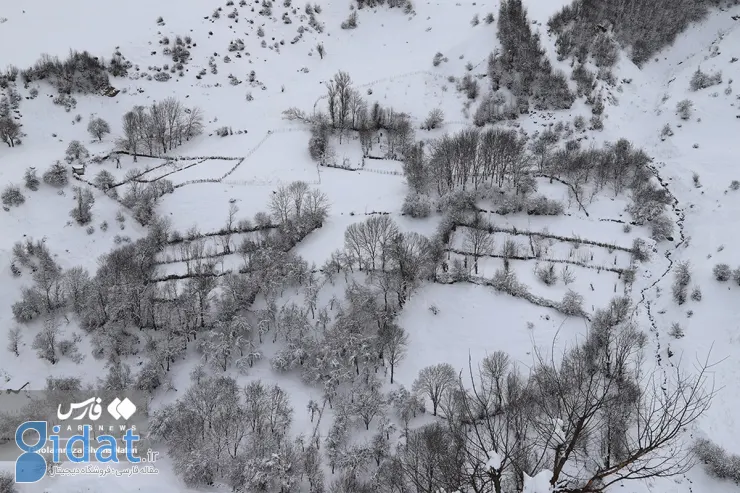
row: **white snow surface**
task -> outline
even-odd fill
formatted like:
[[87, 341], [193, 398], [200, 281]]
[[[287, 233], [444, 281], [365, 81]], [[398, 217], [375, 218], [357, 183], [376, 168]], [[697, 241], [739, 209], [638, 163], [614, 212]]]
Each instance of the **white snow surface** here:
[[[497, 45], [494, 26], [469, 26], [473, 14], [497, 13], [498, 2], [416, 2], [412, 17], [396, 10], [361, 11], [357, 30], [338, 28], [349, 12], [348, 2], [321, 0], [324, 34], [308, 33], [297, 44], [290, 44], [299, 24], [283, 25], [278, 16], [265, 25], [266, 39], [285, 40], [279, 51], [260, 47], [255, 25], [203, 19], [218, 5], [191, 0], [129, 1], [119, 5], [90, 0], [69, 3], [40, 0], [33, 2], [6, 2], [0, 14], [0, 64], [28, 67], [43, 53], [64, 57], [71, 48], [108, 58], [116, 48], [142, 69], [170, 61], [158, 53], [160, 36], [192, 35], [197, 44], [186, 76], [163, 82], [112, 78], [120, 93], [117, 97], [79, 96], [77, 107], [68, 113], [51, 103], [52, 87], [38, 83], [39, 98], [22, 100], [23, 145], [0, 149], [0, 185], [22, 184], [24, 169], [34, 165], [40, 173], [63, 155], [69, 140], [80, 139], [93, 154], [106, 154], [121, 131], [121, 117], [129, 108], [173, 96], [205, 110], [206, 134], [176, 149], [180, 170], [169, 176], [175, 184], [222, 177], [232, 165], [213, 158], [183, 170], [199, 157], [244, 158], [238, 168], [220, 183], [188, 183], [163, 199], [157, 209], [181, 232], [195, 225], [204, 233], [222, 228], [232, 198], [245, 218], [265, 210], [275, 187], [300, 179], [324, 191], [332, 205], [328, 220], [294, 249], [296, 253], [319, 266], [343, 245], [345, 228], [375, 212], [388, 212], [403, 230], [432, 236], [441, 216], [416, 221], [399, 214], [408, 188], [396, 161], [373, 161], [360, 172], [320, 168], [308, 157], [306, 128], [282, 119], [281, 111], [293, 106], [308, 110], [322, 102], [325, 82], [338, 70], [346, 70], [367, 99], [410, 113], [418, 124], [434, 106], [445, 110], [446, 128], [428, 133], [417, 130], [417, 138], [432, 138], [467, 127], [462, 97], [446, 77], [463, 75], [468, 60], [483, 74], [488, 53]], [[740, 180], [740, 102], [733, 78], [740, 81], [740, 63], [729, 64], [730, 56], [740, 56], [740, 21], [732, 21], [740, 7], [732, 7], [694, 25], [640, 70], [623, 56], [614, 72], [621, 82], [607, 105], [604, 132], [588, 134], [594, 145], [624, 137], [647, 152], [678, 202], [674, 214], [681, 219], [685, 239], [658, 245], [650, 263], [642, 265], [630, 294], [636, 304], [636, 320], [649, 334], [650, 350], [667, 366], [709, 358], [717, 363], [711, 376], [719, 395], [690, 434], [710, 438], [731, 453], [740, 454], [737, 387], [740, 376], [740, 310], [735, 309], [739, 288], [734, 282], [718, 283], [711, 274], [716, 263], [740, 266], [737, 250], [740, 192], [729, 189], [732, 180]], [[532, 349], [575, 340], [587, 331], [585, 322], [478, 285], [425, 284], [414, 293], [397, 320], [409, 332], [409, 355], [396, 369], [397, 382], [409, 388], [421, 368], [445, 361], [462, 370], [496, 350], [506, 350], [523, 368], [532, 364]], [[42, 387], [47, 376], [78, 376], [89, 382], [105, 375], [104, 362], [93, 359], [86, 338], [80, 350], [88, 356], [78, 365], [65, 358], [54, 366], [36, 357], [31, 342], [41, 323], [28, 324], [18, 358], [5, 349], [6, 332], [16, 325], [9, 307], [32, 281], [28, 269], [17, 279], [10, 270], [13, 243], [29, 238], [44, 240], [63, 268], [81, 266], [94, 273], [98, 258], [115, 247], [117, 234], [133, 241], [147, 233], [118, 203], [95, 191], [93, 234], [71, 221], [72, 196], [70, 186], [61, 194], [43, 183], [37, 193], [24, 190], [25, 204], [0, 213], [0, 297], [5, 305], [0, 312], [0, 374], [4, 388]], [[496, 218], [496, 225], [582, 238], [629, 247], [634, 238], [649, 236], [645, 227], [625, 232], [619, 224], [598, 219], [628, 219], [625, 197], [597, 197], [590, 206], [588, 219], [571, 206], [567, 216], [553, 218], [516, 215]], [[19, 486], [20, 493], [120, 491], [196, 492], [179, 480], [165, 455], [158, 476], [45, 478], [40, 484]], [[306, 386], [297, 376], [276, 374], [265, 357], [247, 376], [232, 372], [241, 384], [257, 378], [286, 388], [296, 413], [292, 430], [296, 435], [311, 429], [305, 403], [321, 399], [321, 389]], [[629, 491], [665, 493], [734, 492], [737, 486], [710, 478], [699, 465], [681, 477], [627, 485]], [[612, 272], [577, 268], [575, 289], [584, 295], [588, 313], [602, 306], [624, 286]], [[670, 297], [671, 275], [665, 272], [679, 260], [692, 263], [692, 285], [702, 288], [703, 299], [677, 307]], [[554, 40], [546, 34], [545, 22], [566, 0], [524, 0], [555, 66]], [[188, 373], [199, 361], [193, 350], [171, 370], [173, 391], [155, 397], [155, 406], [171, 402], [188, 387]], [[512, 263], [533, 295], [561, 300], [566, 286], [545, 287], [535, 278], [531, 262]], [[588, 114], [588, 108], [578, 102], [570, 111], [525, 117], [516, 123], [530, 133], [551, 122]], [[689, 91], [689, 79], [698, 67], [707, 72], [722, 70], [724, 84], [697, 92]], [[624, 253], [586, 246], [595, 266], [628, 266]], [[91, 141], [85, 127], [91, 114], [107, 119], [113, 132], [99, 143]], [[550, 471], [525, 478], [525, 493], [550, 493]], [[229, 40], [242, 36], [251, 56], [222, 63]], [[337, 145], [339, 158], [357, 165], [361, 154], [356, 140]], [[674, 113], [675, 104], [686, 97], [694, 102], [694, 117], [683, 123]], [[231, 72], [243, 81], [253, 69], [264, 87], [231, 86], [226, 76]], [[219, 74], [194, 78], [213, 53], [219, 53]], [[480, 259], [480, 276], [490, 278], [499, 267], [499, 258]], [[561, 186], [541, 183], [540, 192], [554, 198], [567, 196]], [[552, 245], [552, 258], [568, 257], [572, 246], [557, 242]], [[88, 166], [95, 174], [101, 165], [116, 175], [135, 165], [125, 157], [122, 171], [108, 164]], [[342, 281], [321, 291], [321, 300], [342, 294]], [[212, 133], [224, 125], [247, 132], [221, 138]], [[63, 328], [65, 337], [83, 333], [73, 318]], [[668, 334], [673, 323], [680, 323], [686, 336], [677, 340]], [[430, 61], [438, 50], [450, 61], [433, 68]], [[676, 135], [661, 141], [660, 129], [669, 122]], [[183, 272], [179, 262], [163, 265], [163, 274]], [[321, 61], [313, 46], [322, 41], [328, 54]], [[226, 257], [221, 269], [237, 268], [239, 259]], [[125, 230], [119, 229], [115, 216], [120, 209], [126, 217]], [[489, 468], [501, 463], [497, 454], [490, 453]], [[332, 418], [330, 411], [322, 423], [324, 433]], [[693, 185], [693, 173], [700, 175], [701, 187]], [[452, 245], [463, 244], [456, 233]], [[162, 14], [165, 26], [154, 22]], [[250, 90], [255, 100], [244, 100]]]
[[523, 481], [524, 485], [522, 493], [549, 493], [554, 490], [550, 484], [550, 480], [552, 476], [552, 471], [544, 470], [530, 478], [525, 472]]

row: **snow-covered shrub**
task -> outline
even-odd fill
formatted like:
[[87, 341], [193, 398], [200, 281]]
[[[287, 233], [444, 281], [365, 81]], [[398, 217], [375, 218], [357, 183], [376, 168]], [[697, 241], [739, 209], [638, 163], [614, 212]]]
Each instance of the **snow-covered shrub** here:
[[619, 49], [616, 43], [608, 33], [600, 33], [594, 40], [592, 46], [592, 55], [597, 66], [602, 67], [612, 67], [617, 61], [619, 57]]
[[560, 311], [565, 314], [571, 316], [583, 315], [583, 308], [582, 308], [584, 300], [583, 296], [569, 289], [564, 295], [559, 307]]
[[452, 280], [456, 282], [469, 282], [471, 275], [471, 269], [472, 263], [466, 260], [465, 262], [459, 258], [455, 258], [452, 262], [450, 269], [450, 275]]
[[40, 359], [44, 359], [48, 361], [52, 364], [56, 364], [59, 360], [59, 356], [57, 353], [57, 340], [60, 333], [58, 325], [53, 321], [49, 320], [45, 325], [45, 326], [35, 337], [31, 347], [37, 351], [37, 355]]
[[161, 82], [163, 82], [168, 81], [171, 77], [169, 73], [165, 71], [160, 71], [162, 72], [157, 72], [154, 76], [154, 80]]
[[36, 170], [32, 168], [27, 168], [25, 172], [24, 177], [25, 187], [33, 191], [37, 191], [40, 185], [40, 181], [36, 173]]
[[738, 180], [732, 180], [731, 184], [730, 185], [730, 189], [734, 191], [740, 190], [740, 181]]
[[222, 126], [215, 131], [216, 135], [223, 137], [230, 135], [230, 128], [227, 126]]
[[110, 125], [103, 119], [98, 117], [96, 118], [92, 118], [89, 123], [87, 129], [92, 136], [102, 142], [102, 138], [107, 134], [110, 133]]
[[572, 71], [571, 79], [576, 82], [578, 94], [580, 96], [586, 96], [590, 95], [593, 89], [595, 81], [595, 74], [589, 70], [582, 64], [580, 64]]
[[566, 286], [574, 282], [576, 277], [573, 271], [571, 270], [569, 265], [565, 265], [561, 270], [560, 276]]
[[60, 94], [70, 94], [74, 92], [87, 93], [94, 93], [109, 86], [109, 80], [105, 64], [102, 59], [93, 56], [87, 52], [71, 51], [68, 57], [64, 60], [60, 60], [56, 57], [44, 55], [31, 67], [21, 72], [24, 84], [28, 84], [33, 81], [45, 80], [58, 90]]
[[674, 135], [671, 127], [670, 124], [665, 124], [661, 131], [661, 139], [665, 140], [666, 137], [669, 137]]
[[434, 57], [433, 60], [433, 66], [439, 66], [442, 62], [446, 60], [444, 56], [441, 52], [437, 52]]
[[68, 94], [60, 94], [53, 99], [53, 103], [57, 105], [63, 106], [68, 113], [71, 109], [75, 108], [77, 103], [76, 99], [72, 96]]
[[684, 337], [684, 332], [679, 323], [675, 322], [676, 323], [673, 323], [670, 332], [669, 330], [669, 335], [674, 338], [677, 339]]
[[674, 229], [674, 223], [664, 214], [660, 214], [650, 221], [651, 229], [651, 238], [657, 241], [662, 241], [668, 239], [672, 236]]
[[81, 161], [89, 157], [89, 152], [81, 142], [77, 140], [70, 141], [70, 143], [66, 151], [66, 160], [70, 163], [76, 160]]
[[356, 11], [352, 11], [347, 19], [341, 23], [341, 28], [344, 29], [353, 29], [357, 27], [357, 20], [358, 16]]
[[730, 454], [720, 446], [707, 439], [698, 439], [694, 446], [693, 451], [711, 475], [720, 479], [732, 481], [740, 485], [740, 455]]
[[692, 291], [691, 295], [691, 299], [694, 301], [698, 302], [702, 300], [702, 292], [699, 286], [696, 286]]
[[431, 203], [428, 197], [424, 195], [411, 192], [406, 197], [402, 209], [402, 213], [410, 216], [414, 218], [423, 218], [428, 217], [431, 213]]
[[676, 112], [682, 120], [689, 120], [691, 117], [693, 109], [693, 102], [687, 99], [678, 102], [676, 108]]
[[440, 108], [436, 108], [431, 110], [429, 114], [425, 120], [422, 128], [426, 130], [430, 130], [438, 128], [442, 125], [444, 118], [444, 114]]
[[640, 238], [635, 238], [632, 247], [631, 251], [633, 257], [636, 261], [645, 262], [649, 261], [650, 257], [650, 252], [644, 239]]
[[548, 286], [552, 286], [557, 282], [558, 278], [555, 267], [555, 263], [549, 263], [545, 265], [538, 265], [535, 269], [535, 273], [542, 282]]
[[8, 471], [0, 472], [0, 492], [5, 493], [17, 493], [17, 489], [15, 479], [13, 473]]
[[65, 356], [74, 362], [80, 364], [84, 359], [84, 355], [80, 353], [78, 346], [78, 341], [77, 337], [72, 339], [66, 339], [59, 341], [57, 348], [61, 356]]
[[21, 300], [12, 305], [12, 312], [15, 320], [20, 323], [24, 323], [29, 322], [34, 319], [45, 311], [44, 301], [41, 293], [34, 289], [26, 288], [22, 292]]
[[585, 118], [581, 115], [579, 115], [575, 117], [574, 122], [574, 128], [577, 130], [583, 130], [585, 127], [586, 123], [585, 122]]
[[720, 84], [722, 81], [722, 75], [721, 71], [713, 74], [709, 74], [702, 72], [700, 68], [697, 68], [696, 72], [694, 73], [690, 82], [690, 88], [692, 91], [696, 91]]
[[109, 196], [113, 197], [117, 197], [117, 190], [113, 187], [115, 184], [115, 179], [113, 175], [107, 170], [103, 169], [97, 173], [92, 182]]
[[674, 282], [672, 286], [672, 292], [674, 301], [679, 305], [681, 305], [687, 301], [687, 288], [691, 280], [690, 264], [687, 262], [678, 262], [674, 270]]
[[526, 212], [531, 215], [545, 216], [556, 216], [564, 213], [564, 207], [562, 203], [556, 200], [547, 197], [543, 195], [539, 195], [527, 200], [526, 208]]
[[478, 80], [473, 78], [471, 74], [467, 74], [460, 79], [457, 85], [458, 91], [465, 93], [468, 99], [474, 100], [478, 97], [479, 93], [479, 85]]
[[80, 225], [87, 225], [92, 219], [92, 215], [91, 211], [94, 203], [94, 197], [92, 193], [88, 188], [74, 187], [74, 194], [75, 206], [70, 212], [70, 216]]
[[731, 267], [727, 264], [722, 263], [714, 266], [713, 270], [713, 274], [716, 280], [721, 282], [725, 282], [729, 280], [731, 276]]
[[519, 282], [514, 270], [500, 269], [494, 273], [492, 281], [492, 286], [496, 289], [514, 296], [520, 297], [527, 294], [526, 286]]
[[312, 135], [309, 140], [309, 152], [312, 159], [316, 161], [322, 161], [327, 153], [328, 146], [328, 142], [326, 134], [318, 128], [314, 128], [312, 131]]
[[2, 202], [5, 206], [9, 207], [14, 206], [19, 206], [25, 202], [25, 198], [21, 191], [20, 187], [13, 184], [9, 184], [3, 191], [1, 196]]
[[474, 193], [469, 190], [457, 190], [448, 193], [439, 198], [437, 202], [437, 211], [442, 212], [457, 213], [476, 210], [476, 198]]

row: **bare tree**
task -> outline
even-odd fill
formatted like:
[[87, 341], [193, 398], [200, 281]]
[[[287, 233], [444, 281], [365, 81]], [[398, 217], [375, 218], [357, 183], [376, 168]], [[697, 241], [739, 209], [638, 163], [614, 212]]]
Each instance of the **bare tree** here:
[[284, 186], [280, 186], [273, 194], [271, 198], [269, 207], [271, 212], [275, 219], [281, 223], [287, 223], [291, 217], [293, 210], [293, 202], [292, 202], [289, 190]]
[[300, 218], [304, 212], [304, 206], [310, 189], [307, 183], [303, 181], [295, 181], [288, 186], [288, 190], [293, 206], [293, 212], [296, 218]]
[[59, 323], [53, 319], [49, 319], [45, 321], [44, 327], [35, 337], [32, 344], [32, 348], [36, 350], [39, 358], [45, 359], [52, 364], [55, 364], [60, 360], [57, 352], [57, 344], [60, 334]]
[[533, 468], [547, 467], [553, 473], [550, 483], [572, 493], [599, 492], [618, 482], [679, 475], [687, 471], [692, 464], [691, 452], [684, 443], [682, 433], [708, 409], [715, 391], [706, 387], [710, 365], [706, 362], [701, 363], [695, 376], [687, 374], [677, 365], [665, 376], [660, 369], [650, 373], [644, 372], [642, 352], [646, 338], [629, 321], [629, 300], [616, 298], [607, 309], [595, 313], [591, 330], [585, 342], [567, 351], [559, 363], [538, 353], [536, 368], [530, 382], [533, 408], [530, 420], [537, 437], [535, 443], [539, 451]]
[[183, 130], [182, 134], [185, 138], [188, 142], [191, 138], [201, 134], [204, 128], [203, 121], [203, 114], [200, 108], [196, 107], [184, 110], [185, 115], [183, 125]]
[[355, 396], [353, 405], [355, 413], [360, 416], [368, 431], [369, 425], [375, 417], [383, 414], [384, 406], [384, 402], [383, 397], [379, 390], [380, 383], [372, 378], [369, 382], [361, 384]]
[[312, 189], [308, 195], [304, 204], [305, 212], [305, 217], [320, 224], [326, 219], [328, 213], [329, 205], [328, 198], [324, 193], [317, 189]]
[[398, 456], [400, 475], [404, 484], [397, 487], [394, 491], [414, 491], [418, 493], [436, 493], [442, 491], [457, 491], [462, 480], [463, 466], [462, 444], [441, 423], [433, 423], [414, 430], [409, 433], [404, 447], [399, 448]]
[[224, 234], [220, 236], [224, 254], [231, 254], [231, 237], [234, 230], [234, 223], [236, 215], [239, 210], [238, 206], [234, 203], [230, 203], [229, 208], [227, 220], [224, 230]]
[[430, 112], [424, 122], [422, 128], [426, 130], [432, 130], [440, 127], [444, 120], [444, 114], [442, 110], [438, 108], [433, 108]]
[[362, 120], [367, 111], [367, 105], [360, 93], [360, 92], [353, 88], [350, 91], [349, 107], [350, 121], [349, 127], [353, 129], [359, 129], [364, 122]]
[[0, 139], [10, 147], [14, 147], [18, 138], [19, 138], [21, 134], [20, 125], [10, 117], [0, 117]]
[[19, 356], [19, 347], [21, 343], [22, 338], [21, 327], [14, 327], [9, 331], [8, 336], [8, 343], [7, 347], [8, 351], [12, 353], [17, 357]]
[[91, 118], [88, 124], [87, 130], [92, 136], [102, 142], [102, 138], [107, 134], [110, 133], [110, 127], [108, 123], [103, 119], [98, 117], [99, 118]]
[[90, 223], [92, 219], [92, 207], [95, 201], [92, 193], [88, 188], [76, 187], [73, 187], [75, 202], [75, 207], [70, 212], [71, 217], [73, 217], [78, 224], [83, 225]]
[[408, 336], [402, 327], [394, 323], [390, 323], [380, 334], [383, 350], [383, 354], [387, 361], [390, 367], [390, 383], [394, 384], [394, 370], [398, 363], [405, 357], [408, 344]]
[[144, 146], [150, 154], [165, 153], [193, 137], [203, 132], [203, 118], [201, 110], [196, 107], [190, 109], [183, 106], [177, 99], [170, 97], [160, 102], [156, 102], [147, 108], [137, 106], [123, 116], [123, 124], [124, 136], [117, 141], [119, 147], [133, 154], [136, 161], [136, 155]]
[[144, 114], [144, 107], [138, 106], [132, 110], [123, 115], [123, 137], [117, 141], [119, 146], [133, 155], [135, 163], [137, 160], [137, 155], [142, 144], [146, 118]]
[[464, 249], [474, 258], [474, 269], [476, 276], [478, 273], [478, 259], [484, 256], [489, 255], [493, 252], [494, 246], [493, 236], [483, 229], [475, 226], [466, 228], [463, 245]]
[[432, 403], [433, 411], [433, 415], [437, 416], [437, 409], [444, 393], [454, 386], [457, 381], [457, 376], [453, 367], [447, 363], [440, 363], [440, 364], [429, 366], [422, 369], [413, 384], [412, 389], [414, 393], [424, 395], [429, 397]]
[[526, 438], [529, 434], [527, 382], [504, 352], [497, 352], [486, 357], [474, 373], [471, 361], [469, 365], [469, 388], [464, 387], [462, 379], [458, 384], [459, 388], [457, 403], [461, 415], [459, 421], [452, 428], [458, 439], [464, 442], [465, 481], [473, 491], [490, 491], [496, 493], [522, 490], [522, 474], [530, 472], [528, 460], [532, 453], [533, 445]]

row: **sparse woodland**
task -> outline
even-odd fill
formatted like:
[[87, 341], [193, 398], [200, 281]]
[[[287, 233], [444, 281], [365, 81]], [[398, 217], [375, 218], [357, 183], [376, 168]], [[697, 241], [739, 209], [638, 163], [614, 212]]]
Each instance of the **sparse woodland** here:
[[[40, 195], [67, 199], [66, 230], [81, 235], [134, 225], [90, 268], [69, 263], [50, 236], [13, 238], [9, 270], [18, 287], [5, 346], [15, 365], [31, 351], [51, 370], [83, 368], [89, 357], [106, 368], [93, 383], [75, 376], [46, 378], [47, 397], [16, 414], [0, 415], [0, 429], [10, 434], [25, 418], [54, 419], [56, 399], [76, 399], [92, 389], [107, 397], [134, 390], [151, 397], [168, 394], [167, 405], [151, 405], [147, 443], [159, 444], [185, 487], [273, 493], [608, 493], [635, 483], [684, 476], [699, 459], [716, 479], [740, 482], [740, 457], [693, 434], [717, 395], [712, 362], [706, 354], [693, 365], [663, 360], [690, 331], [684, 322], [664, 325], [660, 288], [670, 282], [669, 303], [683, 309], [707, 299], [698, 282], [705, 276], [723, 291], [740, 282], [740, 270], [720, 258], [709, 272], [697, 272], [677, 248], [688, 247], [683, 206], [647, 150], [625, 138], [590, 140], [618, 89], [612, 72], [622, 52], [641, 67], [720, 0], [575, 0], [551, 17], [546, 26], [531, 20], [524, 0], [502, 0], [498, 13], [475, 13], [471, 29], [495, 29], [501, 46], [460, 77], [444, 75], [459, 93], [466, 122], [453, 121], [447, 106], [428, 104], [421, 115], [400, 110], [341, 69], [325, 81], [312, 111], [293, 106], [281, 112], [287, 126], [255, 135], [191, 99], [144, 97], [114, 115], [93, 109], [80, 135], [53, 134], [63, 152], [46, 163], [24, 163], [17, 183], [5, 183], [0, 197], [6, 214], [15, 220]], [[194, 41], [158, 30], [154, 55], [172, 57], [172, 66], [150, 67], [145, 76], [117, 50], [109, 60], [73, 50], [65, 60], [45, 55], [27, 70], [10, 69], [0, 77], [0, 139], [13, 153], [25, 138], [19, 95], [46, 84], [55, 90], [48, 100], [70, 112], [83, 97], [108, 97], [114, 77], [170, 84], [171, 73], [185, 79]], [[490, 311], [491, 339], [474, 342], [491, 350], [461, 367], [442, 360], [426, 365], [407, 381], [398, 372], [420, 349], [413, 344], [429, 334], [410, 323], [406, 312], [422, 301], [428, 320], [440, 319], [440, 308], [418, 293], [429, 287], [472, 287], [543, 312], [537, 326], [527, 320], [529, 364], [503, 348], [506, 331], [520, 330]], [[249, 51], [289, 49], [266, 20], [301, 23], [292, 45], [307, 37], [313, 62], [329, 64], [335, 52], [318, 19], [322, 6], [265, 0], [250, 5], [244, 0], [205, 13], [203, 24], [233, 23], [246, 33], [202, 61], [215, 80], [219, 67], [252, 57]], [[218, 228], [177, 230], [162, 204], [206, 181], [234, 194]], [[402, 180], [406, 196], [395, 202], [382, 195], [383, 210], [339, 209], [328, 185], [370, 171]], [[282, 131], [305, 137], [303, 179], [287, 176], [273, 162], [284, 156], [247, 160]], [[363, 19], [388, 6], [412, 20], [416, 14], [409, 0], [357, 0], [338, 30], [347, 40], [365, 28]], [[256, 67], [243, 78], [255, 92], [239, 93], [241, 117], [256, 127], [255, 97], [282, 97], [257, 78]], [[699, 96], [723, 82], [723, 72], [698, 68], [685, 89]], [[339, 241], [316, 263], [303, 247], [339, 224]], [[624, 242], [583, 237], [568, 227], [589, 222], [626, 236]], [[670, 101], [678, 129], [693, 123], [693, 101]], [[569, 74], [553, 67], [543, 43], [553, 35], [559, 61], [570, 61]], [[190, 157], [202, 142], [223, 147], [230, 157]], [[544, 349], [536, 341], [553, 317], [558, 317], [551, 346]], [[583, 331], [563, 342], [557, 325], [575, 320]], [[516, 121], [537, 113], [547, 121], [531, 132]], [[595, 307], [587, 291], [595, 292], [608, 283], [608, 303]], [[190, 75], [209, 91], [221, 90], [221, 83], [205, 84], [205, 68]], [[265, 199], [258, 209], [241, 205], [250, 192]], [[14, 491], [13, 478], [0, 474], [0, 492]], [[546, 491], [529, 489], [537, 476], [546, 478]], [[466, 327], [450, 326], [446, 330], [463, 341]], [[235, 67], [225, 86], [243, 84]], [[436, 71], [448, 61], [440, 51], [432, 63]], [[609, 201], [619, 206], [611, 217], [602, 212]], [[311, 391], [307, 406], [293, 388]], [[661, 141], [673, 135], [672, 126], [664, 124]], [[389, 168], [373, 169], [365, 164], [381, 161]], [[565, 226], [551, 233], [543, 221]]]

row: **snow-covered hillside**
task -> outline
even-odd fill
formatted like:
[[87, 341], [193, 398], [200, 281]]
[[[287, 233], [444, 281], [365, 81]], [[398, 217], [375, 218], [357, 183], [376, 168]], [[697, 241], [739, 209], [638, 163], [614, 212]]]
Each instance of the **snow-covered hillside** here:
[[[498, 35], [500, 2], [417, 2], [358, 7], [350, 0], [217, 2], [132, 0], [116, 6], [87, 0], [68, 2], [10, 2], [0, 10], [0, 66], [20, 68], [21, 75], [4, 78], [0, 93], [10, 103], [4, 117], [21, 124], [18, 135], [0, 143], [0, 186], [3, 190], [0, 235], [0, 374], [3, 389], [44, 389], [49, 378], [79, 378], [83, 385], [96, 385], [132, 371], [116, 382], [148, 392], [152, 412], [175, 408], [185, 397], [210, 401], [228, 376], [241, 388], [261, 380], [273, 404], [282, 388], [292, 409], [285, 424], [274, 409], [259, 448], [251, 430], [229, 450], [176, 451], [173, 431], [154, 436], [153, 446], [161, 452], [157, 475], [47, 477], [37, 484], [14, 485], [18, 493], [105, 491], [201, 492], [223, 490], [319, 493], [316, 477], [331, 491], [475, 491], [444, 462], [444, 478], [401, 485], [392, 478], [410, 476], [407, 444], [419, 429], [471, 427], [502, 411], [472, 407], [462, 396], [497, 352], [505, 352], [531, 390], [541, 379], [525, 380], [544, 365], [566, 380], [560, 359], [588, 343], [613, 298], [630, 299], [628, 314], [613, 325], [647, 334], [624, 358], [626, 374], [641, 364], [636, 383], [652, 374], [657, 395], [669, 395], [677, 368], [691, 377], [704, 369], [706, 389], [716, 392], [710, 408], [681, 428], [660, 453], [669, 457], [705, 438], [740, 457], [740, 427], [734, 390], [740, 380], [740, 312], [733, 307], [740, 288], [740, 261], [734, 247], [740, 207], [740, 91], [740, 6], [725, 4], [688, 28], [639, 68], [622, 48], [608, 80], [601, 72], [584, 94], [570, 57], [558, 57], [557, 37], [546, 25], [568, 0], [522, 0], [553, 74], [563, 73], [573, 100], [566, 110], [533, 106], [522, 112], [506, 77], [494, 91], [489, 56], [502, 50]], [[573, 429], [545, 418], [566, 415], [561, 403], [534, 418], [525, 435], [538, 437], [525, 453], [541, 462], [521, 472], [484, 447], [460, 460], [471, 476], [501, 473], [513, 491], [547, 492], [558, 440]], [[64, 60], [72, 49], [127, 66], [127, 75], [109, 77], [110, 88], [62, 97], [49, 79], [22, 80], [44, 53]], [[675, 475], [616, 482], [605, 491], [659, 492], [738, 491], [733, 481], [714, 477], [699, 463]], [[168, 134], [137, 133], [132, 149], [134, 107], [153, 121], [163, 101], [180, 103]], [[560, 481], [602, 466], [595, 434], [584, 434]], [[621, 138], [632, 143], [613, 177], [567, 168], [572, 159], [592, 171]], [[635, 216], [641, 184], [624, 185], [620, 172], [643, 178], [661, 210], [644, 222]], [[427, 367], [452, 365], [439, 402], [416, 381]], [[500, 115], [513, 109], [514, 117], [476, 126], [480, 107], [490, 103]], [[521, 159], [506, 160], [496, 138], [520, 145]], [[47, 171], [58, 160], [68, 183], [54, 183]], [[111, 127], [96, 139], [87, 128], [98, 117]], [[352, 78], [346, 92], [329, 102], [340, 81], [339, 71]], [[473, 153], [462, 154], [463, 136], [477, 131]], [[498, 150], [484, 163], [485, 131]], [[671, 231], [660, 236], [655, 217], [666, 218]], [[355, 119], [387, 122], [371, 129], [355, 125]], [[431, 110], [441, 110], [443, 122], [427, 126]], [[184, 129], [200, 111], [202, 131]], [[87, 148], [78, 158], [69, 153], [73, 140]], [[679, 270], [690, 273], [675, 300]], [[476, 452], [485, 472], [469, 472]], [[12, 456], [14, 443], [1, 443], [4, 458]], [[191, 422], [183, 418], [172, 426], [188, 429]], [[356, 28], [340, 27], [356, 14]], [[336, 109], [346, 96], [347, 113]], [[599, 71], [591, 58], [582, 66]], [[29, 188], [33, 173], [41, 183]]]

